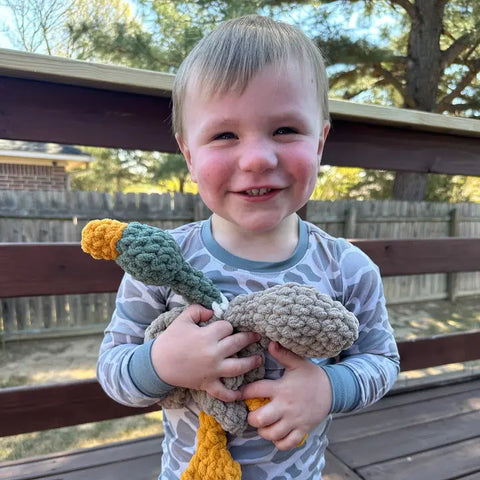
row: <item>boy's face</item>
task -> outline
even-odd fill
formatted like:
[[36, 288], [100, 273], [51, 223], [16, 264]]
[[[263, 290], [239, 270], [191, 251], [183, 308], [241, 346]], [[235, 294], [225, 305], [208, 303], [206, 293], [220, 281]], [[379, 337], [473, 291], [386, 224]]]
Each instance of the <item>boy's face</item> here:
[[206, 97], [198, 86], [190, 85], [184, 102], [183, 117], [184, 136], [176, 138], [185, 157], [192, 178], [198, 185], [200, 195], [207, 206], [239, 233], [257, 233], [280, 229], [285, 221], [308, 201], [316, 182], [324, 144], [329, 128], [328, 122], [323, 122], [318, 102], [314, 78], [309, 68], [301, 68], [297, 62], [291, 61], [286, 66], [276, 69], [272, 66], [265, 67], [252, 78], [243, 93], [230, 92]]

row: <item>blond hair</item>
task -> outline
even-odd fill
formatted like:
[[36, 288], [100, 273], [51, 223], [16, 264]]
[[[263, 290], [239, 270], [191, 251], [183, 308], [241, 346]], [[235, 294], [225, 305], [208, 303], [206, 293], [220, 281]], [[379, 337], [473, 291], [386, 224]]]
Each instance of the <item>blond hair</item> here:
[[225, 22], [199, 42], [182, 63], [175, 78], [172, 92], [173, 110], [173, 129], [175, 134], [183, 135], [182, 117], [183, 105], [187, 89], [193, 79], [202, 89], [207, 96], [216, 93], [224, 93], [231, 90], [243, 92], [251, 79], [259, 70], [268, 65], [283, 65], [290, 60], [297, 60], [302, 67], [310, 68], [315, 77], [318, 101], [323, 119], [328, 121], [328, 82], [323, 57], [317, 46], [300, 29], [264, 16], [250, 15], [230, 20]]

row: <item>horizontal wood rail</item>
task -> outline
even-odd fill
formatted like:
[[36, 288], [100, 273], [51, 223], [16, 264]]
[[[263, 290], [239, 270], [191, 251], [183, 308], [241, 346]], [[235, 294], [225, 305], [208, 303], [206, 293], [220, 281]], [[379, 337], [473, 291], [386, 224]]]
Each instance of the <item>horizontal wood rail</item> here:
[[[169, 98], [114, 90], [106, 91], [88, 86], [68, 85], [51, 82], [4, 77], [0, 76], [0, 91], [2, 95], [2, 117], [0, 117], [0, 129], [3, 138], [20, 139], [31, 141], [53, 141], [59, 143], [150, 150], [159, 150], [165, 152], [177, 152], [178, 148], [169, 127], [170, 123], [171, 107]], [[31, 122], [37, 116], [42, 116], [46, 122]], [[11, 121], [4, 121], [5, 114]]]
[[0, 247], [0, 272], [8, 272], [8, 275], [0, 275], [0, 298], [24, 296], [98, 293], [116, 292], [124, 271], [113, 261], [94, 260], [91, 256], [82, 251], [79, 243], [2, 243]]
[[402, 371], [407, 371], [432, 367], [452, 363], [457, 363], [480, 359], [480, 329], [471, 331], [451, 334], [447, 334], [409, 340], [398, 342], [398, 346], [401, 359], [401, 367]]
[[[117, 289], [123, 273], [115, 262], [94, 260], [82, 251], [78, 243], [2, 243], [0, 247], [0, 272], [8, 272], [8, 275], [0, 275], [0, 298], [27, 296], [113, 292]], [[382, 276], [480, 271], [480, 238], [457, 238], [394, 240], [352, 240], [356, 245], [371, 257], [374, 262], [379, 266]]]
[[[96, 379], [86, 380], [46, 385], [0, 389], [0, 437], [69, 426], [142, 414], [159, 410], [159, 406], [155, 405], [145, 408], [134, 408], [121, 405], [106, 396]], [[480, 330], [398, 342], [398, 346], [402, 360], [402, 371], [412, 370], [430, 367], [446, 363], [474, 360], [479, 358]]]
[[0, 389], [0, 437], [38, 431], [112, 419], [152, 412], [161, 409], [156, 405], [146, 408], [133, 408], [122, 405], [112, 400], [105, 394], [97, 380], [91, 379], [53, 384]]
[[480, 271], [480, 238], [456, 238], [416, 239], [392, 240], [353, 240], [352, 242], [367, 254], [379, 267], [382, 276], [408, 275], [423, 274], [465, 272]]
[[[177, 152], [178, 148], [171, 131], [171, 92], [174, 75], [128, 68], [103, 65], [0, 49], [0, 95], [2, 99], [0, 122], [1, 138], [53, 142], [80, 145]], [[478, 156], [479, 128], [475, 120], [404, 109], [374, 106], [331, 99], [330, 104], [332, 126], [322, 159], [322, 164], [392, 170], [471, 175], [480, 175]], [[42, 118], [42, 122], [32, 121], [32, 118]]]

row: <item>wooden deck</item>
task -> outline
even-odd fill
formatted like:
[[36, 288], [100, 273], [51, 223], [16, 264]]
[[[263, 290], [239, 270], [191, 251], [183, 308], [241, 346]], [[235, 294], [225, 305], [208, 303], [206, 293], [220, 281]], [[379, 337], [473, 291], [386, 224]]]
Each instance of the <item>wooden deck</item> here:
[[[448, 480], [456, 479], [480, 480], [480, 379], [475, 380], [403, 393], [395, 393], [386, 397], [376, 404], [358, 413], [339, 416], [333, 421], [329, 436], [330, 442], [329, 450], [331, 463], [327, 471], [326, 480], [354, 479], [373, 480]], [[334, 476], [335, 471], [339, 472], [342, 467], [344, 476]]]
[[[376, 404], [358, 413], [340, 415], [336, 417], [329, 432], [330, 444], [327, 454], [327, 464], [323, 480], [480, 480], [480, 378], [443, 386], [437, 386], [410, 392], [394, 392]], [[30, 480], [34, 479], [55, 480], [153, 480], [157, 478], [160, 468], [161, 437], [154, 436], [132, 441], [83, 450], [70, 451], [48, 456], [0, 464], [0, 480]]]

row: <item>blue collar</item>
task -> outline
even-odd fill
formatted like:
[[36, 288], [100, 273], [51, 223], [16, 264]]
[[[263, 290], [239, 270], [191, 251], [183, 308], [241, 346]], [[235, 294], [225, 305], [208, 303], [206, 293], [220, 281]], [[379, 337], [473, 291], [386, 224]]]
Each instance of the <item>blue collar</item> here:
[[297, 264], [304, 256], [308, 247], [308, 231], [306, 223], [302, 219], [298, 218], [299, 232], [299, 240], [296, 249], [290, 257], [282, 261], [276, 262], [268, 262], [248, 260], [234, 255], [226, 250], [217, 243], [212, 234], [211, 223], [211, 217], [202, 223], [202, 239], [206, 247], [210, 254], [222, 262], [232, 267], [248, 271], [267, 272], [283, 271]]

